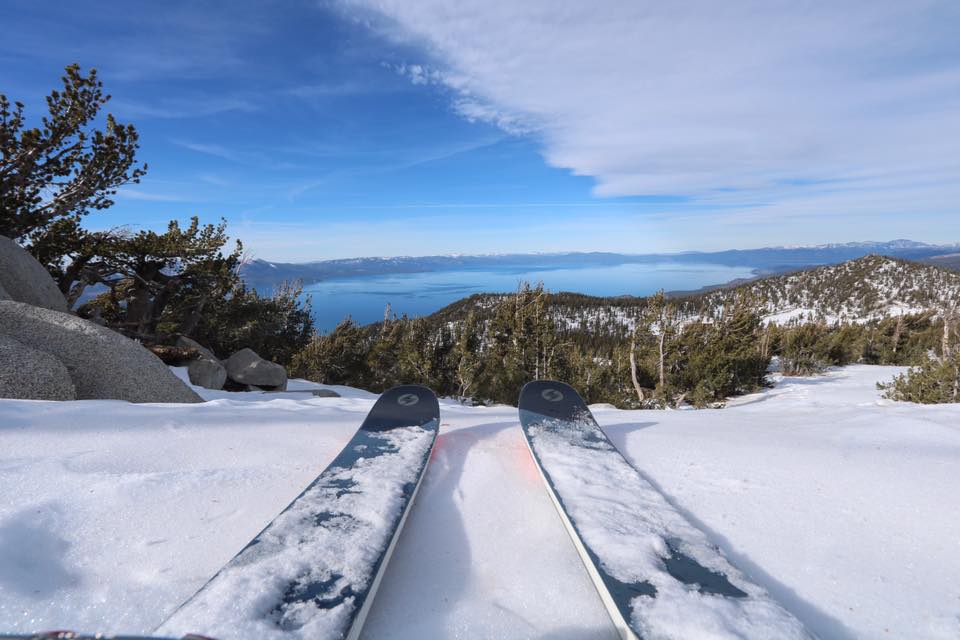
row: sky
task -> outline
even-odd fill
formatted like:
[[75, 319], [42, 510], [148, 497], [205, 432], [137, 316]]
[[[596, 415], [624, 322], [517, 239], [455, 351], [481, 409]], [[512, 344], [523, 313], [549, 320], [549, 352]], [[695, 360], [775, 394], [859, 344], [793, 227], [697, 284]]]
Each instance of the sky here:
[[253, 257], [290, 262], [362, 256], [555, 251], [666, 252], [909, 238], [934, 243], [960, 243], [960, 5], [953, 1], [625, 1], [561, 2], [557, 0], [268, 0], [128, 2], [0, 0], [0, 93], [24, 102], [35, 122], [67, 63], [96, 68], [112, 98], [106, 110], [137, 127], [148, 172], [140, 184], [123, 187], [113, 208], [87, 217], [89, 228], [163, 228], [170, 219], [225, 220]]

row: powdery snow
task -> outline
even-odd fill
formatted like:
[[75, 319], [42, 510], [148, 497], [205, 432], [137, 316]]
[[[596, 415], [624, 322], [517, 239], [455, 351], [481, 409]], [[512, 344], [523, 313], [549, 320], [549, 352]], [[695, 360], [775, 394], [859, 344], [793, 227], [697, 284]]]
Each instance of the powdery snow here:
[[[817, 378], [783, 379], [772, 390], [736, 400], [723, 411], [626, 411], [594, 406], [596, 419], [624, 455], [752, 581], [822, 638], [960, 638], [960, 516], [956, 496], [960, 447], [960, 405], [920, 406], [881, 400], [874, 382], [889, 379], [901, 369], [855, 366]], [[0, 630], [69, 629], [147, 634], [234, 556], [324, 469], [350, 438], [374, 402], [373, 394], [338, 388], [348, 398], [314, 398], [307, 393], [259, 394], [200, 393], [216, 400], [200, 405], [134, 405], [116, 401], [47, 402], [0, 400]], [[434, 456], [367, 621], [364, 638], [615, 638], [611, 623], [553, 507], [522, 438], [515, 407], [464, 407], [445, 401]], [[294, 381], [292, 390], [316, 386]]]
[[[797, 620], [769, 598], [763, 589], [750, 582], [718, 553], [703, 533], [691, 526], [607, 441], [594, 423], [585, 420], [574, 423], [548, 420], [529, 427], [532, 446], [587, 546], [595, 552], [605, 571], [624, 584], [649, 583], [656, 589], [656, 597], [641, 595], [631, 599], [631, 626], [648, 640], [685, 638], [741, 639], [746, 638], [809, 638]], [[710, 570], [723, 575], [747, 597], [731, 598], [701, 592], [680, 582], [666, 571], [662, 559], [671, 555], [668, 539], [675, 549]]]

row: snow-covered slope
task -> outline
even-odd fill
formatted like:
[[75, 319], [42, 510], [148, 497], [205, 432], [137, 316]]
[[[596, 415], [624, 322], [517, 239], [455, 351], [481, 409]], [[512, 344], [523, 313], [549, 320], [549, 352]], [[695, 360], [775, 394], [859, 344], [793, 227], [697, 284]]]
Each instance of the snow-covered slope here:
[[747, 293], [762, 304], [771, 321], [786, 322], [795, 319], [816, 319], [861, 321], [929, 310], [940, 312], [960, 303], [960, 273], [949, 269], [876, 255], [871, 255], [856, 260], [780, 276], [769, 277], [732, 289], [723, 289], [695, 298], [692, 305], [716, 311], [736, 295]]
[[[869, 255], [856, 260], [753, 280], [734, 287], [721, 288], [698, 294], [677, 294], [671, 297], [679, 307], [684, 321], [717, 318], [737, 297], [746, 296], [758, 304], [766, 322], [780, 324], [818, 320], [859, 322], [929, 311], [937, 315], [960, 306], [960, 272], [939, 266], [876, 255]], [[572, 293], [556, 293], [548, 298], [549, 312], [559, 327], [586, 332], [592, 336], [612, 335], [625, 339], [646, 307], [646, 299], [632, 296], [612, 297], [595, 297]], [[470, 310], [488, 318], [503, 294], [478, 294], [457, 302], [433, 315], [435, 319], [446, 322], [462, 321]]]
[[[594, 406], [596, 417], [616, 445], [746, 573], [823, 638], [960, 638], [960, 513], [956, 508], [957, 467], [960, 462], [960, 405], [921, 406], [881, 401], [873, 383], [891, 377], [898, 369], [855, 366], [818, 378], [781, 379], [773, 390], [737, 399], [722, 411], [624, 411]], [[324, 400], [305, 394], [234, 394], [202, 392], [213, 401], [200, 405], [134, 405], [110, 400], [73, 403], [0, 400], [0, 631], [60, 628], [146, 633], [196, 590], [290, 501], [339, 452], [374, 401], [370, 393], [341, 389], [351, 397]], [[612, 628], [531, 462], [512, 407], [466, 407], [447, 402], [436, 452], [367, 624], [366, 638], [613, 638]]]

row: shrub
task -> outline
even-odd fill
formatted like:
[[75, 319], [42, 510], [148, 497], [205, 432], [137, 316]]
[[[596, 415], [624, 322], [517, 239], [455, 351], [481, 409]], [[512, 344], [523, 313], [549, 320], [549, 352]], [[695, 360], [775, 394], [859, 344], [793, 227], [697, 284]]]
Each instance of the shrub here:
[[884, 397], [892, 400], [914, 402], [924, 404], [953, 403], [960, 401], [960, 353], [946, 358], [929, 358], [920, 366], [909, 369], [906, 373], [898, 375], [889, 383], [878, 383], [878, 388], [884, 391]]

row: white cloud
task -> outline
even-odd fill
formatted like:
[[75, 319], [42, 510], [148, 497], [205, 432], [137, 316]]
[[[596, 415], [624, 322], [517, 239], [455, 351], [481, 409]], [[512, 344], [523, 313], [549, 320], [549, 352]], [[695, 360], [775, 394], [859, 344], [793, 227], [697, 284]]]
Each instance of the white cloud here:
[[[422, 47], [424, 59], [401, 70], [416, 84], [441, 83], [452, 89], [452, 106], [467, 119], [489, 121], [511, 132], [534, 132], [543, 139], [545, 159], [552, 165], [595, 178], [597, 195], [691, 194], [700, 198], [751, 202], [760, 197], [779, 215], [803, 206], [821, 211], [855, 204], [849, 193], [868, 193], [867, 201], [883, 206], [883, 191], [894, 189], [898, 206], [909, 212], [912, 197], [923, 203], [924, 211], [957, 210], [960, 158], [960, 2], [853, 0], [830, 3], [784, 1], [584, 2], [489, 0], [342, 0], [357, 16], [357, 9], [389, 38]], [[806, 183], [833, 180], [832, 192]]]
[[123, 186], [117, 193], [117, 196], [122, 199], [155, 202], [188, 202], [191, 200], [178, 195], [164, 194], [152, 192], [147, 192], [127, 186]]

